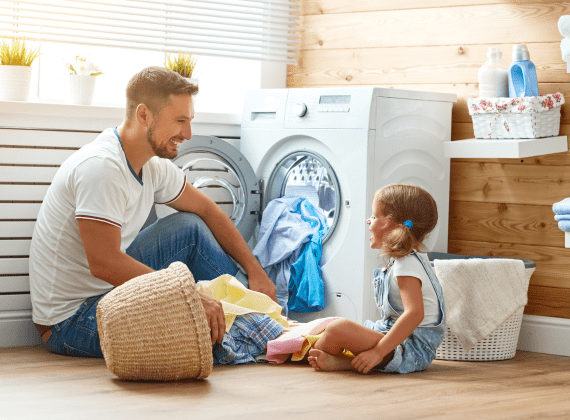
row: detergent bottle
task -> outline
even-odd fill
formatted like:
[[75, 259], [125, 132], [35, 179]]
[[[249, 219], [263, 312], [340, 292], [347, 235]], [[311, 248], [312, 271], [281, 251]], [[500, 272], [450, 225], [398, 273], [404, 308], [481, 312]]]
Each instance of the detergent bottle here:
[[501, 59], [502, 53], [498, 47], [490, 47], [487, 53], [488, 60], [481, 67], [478, 72], [479, 88], [479, 97], [486, 98], [493, 98], [508, 97], [508, 65], [505, 61]]
[[512, 57], [513, 61], [508, 70], [509, 94], [510, 98], [535, 96], [539, 96], [537, 78], [535, 65], [530, 60], [530, 55], [525, 44], [518, 44], [513, 47]]

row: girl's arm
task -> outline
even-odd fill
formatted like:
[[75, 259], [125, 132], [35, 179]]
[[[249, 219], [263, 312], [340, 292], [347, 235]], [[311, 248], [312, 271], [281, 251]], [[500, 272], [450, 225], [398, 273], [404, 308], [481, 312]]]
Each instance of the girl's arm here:
[[380, 363], [386, 355], [387, 355], [406, 339], [419, 325], [422, 321], [424, 317], [424, 312], [423, 299], [421, 287], [421, 282], [418, 278], [410, 276], [399, 276], [397, 279], [400, 290], [404, 311], [391, 329], [378, 343], [374, 348], [359, 354], [352, 359], [352, 367], [362, 373], [368, 373], [372, 368]]

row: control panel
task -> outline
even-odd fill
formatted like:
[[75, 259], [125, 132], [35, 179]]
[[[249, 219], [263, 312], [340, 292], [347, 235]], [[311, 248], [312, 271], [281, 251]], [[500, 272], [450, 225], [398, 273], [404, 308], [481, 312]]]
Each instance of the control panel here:
[[350, 107], [351, 95], [320, 95], [317, 110], [319, 112], [350, 112]]
[[371, 110], [373, 103], [373, 89], [364, 90], [337, 88], [317, 88], [315, 89], [289, 89], [285, 113], [285, 128], [358, 128], [371, 127]]

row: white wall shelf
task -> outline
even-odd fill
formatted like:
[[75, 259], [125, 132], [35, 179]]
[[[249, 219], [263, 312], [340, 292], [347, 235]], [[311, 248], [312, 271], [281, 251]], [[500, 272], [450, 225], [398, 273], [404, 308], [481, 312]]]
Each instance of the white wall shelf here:
[[568, 147], [567, 136], [558, 136], [535, 139], [473, 139], [444, 142], [444, 156], [450, 158], [522, 158], [562, 152], [568, 152]]

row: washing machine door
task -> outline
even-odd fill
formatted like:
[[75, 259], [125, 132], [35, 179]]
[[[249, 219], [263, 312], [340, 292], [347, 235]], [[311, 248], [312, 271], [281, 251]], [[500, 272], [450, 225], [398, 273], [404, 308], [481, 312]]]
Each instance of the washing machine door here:
[[[254, 232], [261, 209], [260, 181], [256, 177], [252, 168], [240, 151], [229, 143], [219, 138], [211, 136], [193, 136], [190, 140], [185, 142], [179, 147], [178, 156], [172, 161], [185, 172], [188, 181], [216, 202], [232, 220], [246, 241], [250, 239]], [[156, 205], [156, 213], [158, 218], [177, 212], [172, 208], [165, 205]]]
[[306, 198], [315, 207], [321, 209], [327, 220], [328, 230], [322, 240], [323, 245], [330, 238], [334, 231], [340, 216], [341, 206], [341, 193], [338, 179], [332, 167], [326, 159], [315, 151], [299, 150], [286, 154], [275, 166], [265, 186], [264, 203], [268, 203], [274, 199], [286, 196], [300, 196]]

